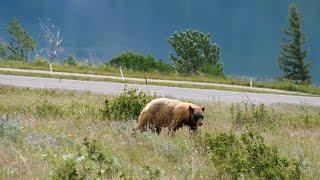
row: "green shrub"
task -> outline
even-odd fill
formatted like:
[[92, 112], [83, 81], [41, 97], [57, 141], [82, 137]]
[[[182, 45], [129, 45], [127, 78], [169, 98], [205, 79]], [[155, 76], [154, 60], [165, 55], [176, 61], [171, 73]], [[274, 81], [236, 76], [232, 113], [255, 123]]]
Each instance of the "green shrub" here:
[[121, 54], [117, 57], [110, 60], [109, 64], [116, 67], [121, 67], [129, 70], [146, 72], [147, 71], [169, 72], [173, 72], [173, 68], [170, 65], [165, 63], [161, 60], [155, 60], [153, 56], [149, 55], [145, 56], [138, 54], [137, 54], [130, 52], [126, 52]]
[[76, 66], [77, 62], [76, 61], [75, 55], [73, 54], [71, 54], [71, 56], [70, 54], [68, 58], [64, 60], [64, 64], [67, 64], [69, 66]]
[[54, 174], [53, 179], [58, 180], [67, 180], [82, 179], [78, 176], [81, 176], [77, 173], [76, 164], [76, 160], [72, 158], [67, 160], [61, 165], [56, 169]]
[[98, 179], [110, 179], [111, 175], [117, 174], [121, 167], [117, 165], [118, 163], [115, 157], [106, 155], [101, 149], [98, 145], [97, 141], [94, 140], [90, 141], [84, 137], [83, 144], [85, 148], [84, 152], [79, 153], [76, 157], [71, 157], [63, 161], [63, 164], [58, 166], [54, 174], [53, 179]]
[[66, 159], [60, 164], [57, 167], [53, 175], [53, 179], [154, 179], [160, 176], [160, 170], [151, 168], [148, 166], [139, 166], [136, 168], [140, 169], [139, 176], [135, 176], [133, 170], [128, 168], [130, 167], [127, 164], [122, 162], [116, 157], [107, 153], [103, 152], [101, 148], [96, 140], [89, 140], [86, 138], [83, 139], [84, 150], [76, 155], [77, 156], [72, 156]]
[[234, 179], [241, 178], [241, 177], [245, 179], [252, 178], [277, 179], [298, 179], [302, 176], [301, 169], [297, 161], [280, 157], [277, 148], [265, 145], [263, 137], [259, 133], [252, 131], [247, 131], [242, 134], [240, 138], [237, 138], [233, 133], [220, 133], [215, 135], [207, 134], [201, 140], [210, 158], [221, 174], [227, 174]]
[[86, 148], [86, 152], [84, 156], [86, 156], [87, 160], [91, 161], [94, 165], [94, 167], [98, 167], [96, 169], [92, 169], [93, 173], [97, 175], [97, 176], [101, 178], [105, 176], [109, 176], [114, 173], [116, 173], [119, 169], [120, 168], [116, 166], [116, 163], [114, 158], [103, 153], [102, 151], [97, 144], [96, 140], [90, 141], [85, 138], [83, 142]]
[[105, 101], [103, 109], [101, 111], [104, 119], [113, 120], [126, 120], [137, 119], [141, 111], [148, 102], [149, 102], [156, 97], [147, 95], [145, 92], [140, 92], [136, 89], [124, 89], [124, 92], [123, 92], [113, 100], [111, 101], [110, 102], [107, 98]]
[[32, 64], [39, 65], [48, 65], [49, 64], [48, 60], [41, 56], [37, 56], [33, 61]]

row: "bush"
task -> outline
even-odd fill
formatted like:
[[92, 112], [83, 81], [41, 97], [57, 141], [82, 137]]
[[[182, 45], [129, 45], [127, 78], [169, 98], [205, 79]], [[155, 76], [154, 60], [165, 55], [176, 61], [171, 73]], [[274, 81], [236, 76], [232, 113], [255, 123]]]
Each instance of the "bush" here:
[[48, 65], [49, 64], [48, 60], [41, 56], [37, 56], [32, 63], [36, 65]]
[[78, 175], [76, 167], [76, 163], [75, 159], [69, 159], [65, 161], [64, 164], [63, 164], [57, 168], [52, 179], [59, 180], [67, 180], [80, 179], [79, 174]]
[[168, 72], [173, 71], [173, 69], [170, 65], [165, 63], [161, 60], [155, 60], [153, 56], [149, 55], [145, 56], [137, 54], [130, 52], [125, 52], [127, 53], [123, 53], [119, 56], [110, 60], [109, 64], [116, 67], [121, 67], [129, 70], [138, 71], [142, 71], [144, 72], [149, 71]]
[[66, 155], [70, 158], [65, 159], [62, 164], [59, 164], [54, 172], [53, 179], [155, 179], [159, 177], [161, 173], [159, 169], [153, 169], [146, 165], [138, 166], [138, 169], [142, 169], [136, 177], [134, 174], [134, 170], [130, 169], [127, 163], [123, 163], [120, 159], [110, 154], [104, 153], [96, 140], [89, 140], [85, 137], [82, 143], [86, 149], [75, 156], [71, 155]]
[[236, 179], [241, 177], [245, 179], [252, 178], [279, 179], [299, 179], [302, 175], [300, 165], [296, 160], [292, 160], [280, 157], [276, 148], [267, 146], [264, 142], [263, 137], [259, 133], [252, 131], [247, 131], [242, 134], [240, 138], [238, 138], [233, 134], [229, 133], [221, 133], [214, 135], [206, 134], [202, 140], [202, 142], [210, 158], [213, 162], [220, 173], [229, 175], [233, 178]]
[[143, 92], [140, 92], [136, 89], [124, 89], [124, 92], [123, 92], [112, 101], [107, 100], [106, 98], [103, 109], [101, 111], [104, 119], [113, 120], [126, 120], [137, 119], [141, 111], [148, 102], [155, 98], [155, 96], [150, 96]]
[[77, 62], [76, 61], [75, 55], [73, 54], [71, 54], [71, 56], [70, 54], [68, 58], [64, 60], [64, 64], [67, 64], [69, 66], [76, 66]]
[[58, 166], [54, 174], [53, 179], [98, 179], [110, 179], [113, 175], [117, 174], [120, 169], [119, 163], [117, 161], [117, 157], [109, 156], [102, 152], [101, 148], [100, 148], [95, 140], [89, 141], [86, 137], [83, 141], [83, 145], [85, 146], [85, 151], [79, 154], [75, 157], [71, 157], [63, 161], [63, 164]]

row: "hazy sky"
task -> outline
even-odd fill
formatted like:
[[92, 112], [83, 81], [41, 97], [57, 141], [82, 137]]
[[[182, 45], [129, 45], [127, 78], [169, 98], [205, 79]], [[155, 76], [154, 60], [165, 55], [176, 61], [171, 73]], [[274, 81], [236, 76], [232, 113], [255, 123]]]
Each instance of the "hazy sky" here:
[[151, 54], [158, 58], [167, 60], [171, 49], [167, 41], [168, 37], [176, 30], [184, 30], [188, 28], [196, 29], [212, 34], [212, 40], [221, 46], [222, 60], [227, 74], [263, 77], [271, 77], [279, 74], [276, 59], [280, 52], [281, 27], [285, 25], [288, 12], [288, 6], [290, 2], [296, 2], [304, 23], [302, 28], [309, 38], [306, 47], [310, 51], [308, 59], [312, 60], [312, 76], [320, 82], [320, 27], [319, 23], [320, 15], [320, 0], [298, 0], [294, 1], [286, 0], [179, 0], [0, 0], [0, 39], [8, 40], [6, 28], [8, 22], [12, 16], [16, 16], [32, 35], [39, 41], [39, 17], [49, 17], [61, 28], [64, 39], [63, 46], [67, 48], [70, 53], [75, 52], [79, 58], [87, 56], [89, 49], [93, 51], [97, 59], [104, 61], [124, 51], [132, 51], [144, 54]]

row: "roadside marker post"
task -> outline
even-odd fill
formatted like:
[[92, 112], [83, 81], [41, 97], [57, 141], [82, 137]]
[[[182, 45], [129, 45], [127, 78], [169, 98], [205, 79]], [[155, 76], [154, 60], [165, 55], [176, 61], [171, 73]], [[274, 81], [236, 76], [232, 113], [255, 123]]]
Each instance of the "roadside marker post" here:
[[147, 94], [149, 94], [148, 86], [148, 82], [146, 74], [145, 76], [145, 82], [147, 90]]
[[50, 70], [51, 75], [53, 71], [52, 67], [52, 64], [51, 63], [49, 64]]
[[250, 88], [254, 87], [253, 86], [253, 82], [251, 81], [253, 81], [251, 77], [250, 79]]
[[123, 83], [125, 80], [123, 74], [122, 67], [120, 67], [120, 71]]

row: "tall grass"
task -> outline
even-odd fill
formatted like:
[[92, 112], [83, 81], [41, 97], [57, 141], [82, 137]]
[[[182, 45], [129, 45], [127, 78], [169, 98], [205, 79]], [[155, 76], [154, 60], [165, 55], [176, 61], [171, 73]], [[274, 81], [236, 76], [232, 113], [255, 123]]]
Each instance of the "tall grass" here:
[[[222, 173], [221, 167], [209, 157], [208, 152], [199, 147], [198, 135], [201, 139], [206, 134], [211, 134], [213, 138], [222, 133], [232, 134], [238, 139], [249, 127], [259, 133], [263, 137], [265, 146], [271, 146], [277, 148], [277, 156], [288, 159], [293, 159], [300, 163], [302, 177], [308, 179], [320, 179], [320, 173], [319, 141], [320, 135], [320, 108], [311, 106], [280, 104], [271, 106], [263, 105], [253, 105], [246, 103], [229, 105], [222, 102], [212, 102], [206, 104], [205, 123], [196, 136], [190, 135], [187, 127], [177, 131], [174, 138], [170, 137], [165, 129], [159, 136], [150, 132], [132, 135], [132, 128], [135, 124], [136, 120], [118, 121], [104, 121], [99, 110], [104, 107], [105, 96], [88, 93], [81, 93], [70, 91], [46, 90], [32, 90], [24, 88], [0, 87], [0, 110], [1, 122], [6, 125], [0, 127], [0, 179], [36, 179], [57, 178], [76, 174], [82, 177], [90, 178], [99, 177], [119, 179], [123, 178], [144, 179], [212, 179], [231, 178], [228, 174]], [[239, 123], [236, 117], [238, 112], [246, 120]], [[109, 96], [108, 98], [111, 102], [115, 97]], [[4, 119], [6, 114], [9, 118]]]

